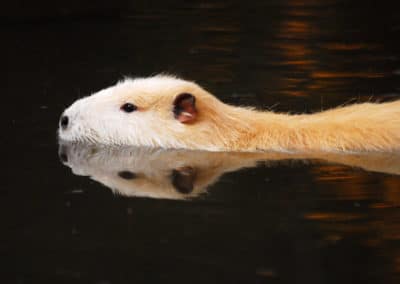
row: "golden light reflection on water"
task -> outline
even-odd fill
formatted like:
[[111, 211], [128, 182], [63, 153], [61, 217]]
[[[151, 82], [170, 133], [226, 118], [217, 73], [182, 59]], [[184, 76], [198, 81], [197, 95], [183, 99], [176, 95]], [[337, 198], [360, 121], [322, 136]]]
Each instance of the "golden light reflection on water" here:
[[[292, 84], [286, 87], [283, 85], [283, 94], [288, 96], [299, 97], [309, 96], [310, 90], [309, 86], [314, 84], [307, 82], [303, 82], [309, 78], [309, 73], [317, 69], [318, 63], [314, 55], [314, 51], [304, 39], [309, 39], [313, 33], [318, 32], [318, 28], [312, 25], [314, 24], [305, 17], [290, 17], [281, 23], [278, 36], [282, 42], [275, 47], [280, 51], [282, 59], [279, 65], [283, 65], [287, 68], [293, 70], [292, 72], [298, 77], [304, 78], [302, 84]], [[297, 14], [302, 14], [302, 12], [309, 15], [310, 11], [305, 11], [303, 7], [298, 7]]]
[[312, 173], [316, 181], [325, 183], [329, 188], [322, 195], [331, 200], [353, 200], [357, 201], [364, 200], [382, 200], [378, 203], [374, 202], [371, 206], [371, 208], [386, 208], [391, 207], [392, 204], [399, 204], [400, 196], [400, 188], [399, 179], [391, 176], [383, 176], [378, 179], [367, 174], [363, 171], [359, 170], [355, 170], [351, 172], [346, 167], [339, 165], [321, 165], [312, 169]]
[[282, 91], [282, 94], [289, 96], [296, 97], [307, 97], [308, 95], [308, 93], [303, 91], [297, 90], [289, 90], [285, 91]]
[[296, 66], [296, 65], [305, 67], [306, 68], [308, 66], [312, 66], [317, 62], [314, 60], [289, 60], [287, 61], [283, 61], [282, 60], [281, 65], [291, 65]]
[[350, 51], [367, 50], [372, 50], [377, 48], [377, 45], [368, 44], [364, 43], [348, 43], [334, 42], [332, 43], [328, 43], [320, 44], [320, 48], [321, 47], [325, 49], [339, 51]]
[[[278, 44], [272, 45], [280, 51], [284, 58], [291, 58], [291, 60], [304, 60], [305, 55], [310, 55], [313, 51], [310, 49], [305, 45], [301, 43], [291, 42], [289, 43], [283, 42]], [[286, 33], [288, 31], [283, 30], [282, 33]]]
[[390, 203], [394, 206], [400, 206], [400, 187], [399, 180], [394, 177], [390, 176], [385, 178], [383, 182], [384, 184], [385, 191], [384, 192], [385, 200], [390, 201]]
[[322, 79], [351, 78], [381, 78], [385, 76], [386, 75], [382, 73], [368, 72], [341, 72], [317, 71], [311, 73], [311, 77], [317, 79]]
[[225, 21], [223, 25], [219, 24], [218, 19], [210, 19], [208, 21], [193, 27], [193, 33], [200, 34], [208, 40], [202, 40], [196, 41], [194, 45], [191, 48], [191, 53], [195, 56], [201, 57], [202, 54], [211, 52], [217, 54], [214, 60], [208, 64], [199, 64], [194, 69], [192, 61], [186, 62], [190, 65], [187, 68], [188, 70], [193, 69], [199, 74], [218, 74], [218, 76], [206, 79], [209, 82], [230, 82], [234, 76], [232, 68], [237, 63], [237, 59], [232, 56], [240, 39], [238, 35], [241, 29], [240, 23], [233, 21]]
[[[350, 240], [356, 245], [366, 247], [381, 254], [392, 266], [391, 270], [398, 269], [399, 249], [387, 249], [387, 244], [400, 241], [400, 212], [398, 211], [400, 198], [400, 155], [395, 153], [346, 154], [334, 153], [243, 153], [209, 152], [177, 150], [166, 150], [147, 148], [117, 148], [97, 147], [92, 145], [60, 144], [60, 155], [67, 157], [63, 162], [77, 174], [86, 176], [105, 185], [117, 193], [127, 197], [140, 197], [185, 200], [192, 200], [198, 197], [206, 198], [206, 194], [225, 174], [264, 165], [266, 175], [269, 169], [295, 159], [303, 162], [306, 174], [298, 180], [304, 191], [298, 193], [299, 199], [292, 202], [301, 209], [295, 221], [309, 223], [318, 236], [315, 240], [321, 246], [334, 246]], [[135, 173], [135, 179], [126, 179], [120, 175], [121, 171]], [[294, 190], [297, 186], [297, 181], [292, 182], [285, 181], [285, 185]], [[302, 207], [303, 192], [310, 195], [305, 202], [311, 206]], [[266, 192], [273, 191], [274, 184], [270, 183], [264, 188]], [[246, 184], [252, 185], [254, 176], [249, 174]], [[190, 189], [183, 191], [181, 186], [190, 184]], [[280, 193], [278, 189], [278, 199], [271, 202], [279, 202]], [[184, 184], [179, 183], [179, 178], [183, 178]], [[289, 166], [280, 170], [286, 171]], [[232, 184], [228, 184], [230, 192]]]
[[378, 178], [356, 170], [350, 172], [340, 165], [322, 165], [313, 168], [312, 172], [316, 181], [321, 182], [326, 185], [326, 189], [320, 192], [321, 200], [325, 200], [341, 202], [353, 202], [353, 208], [346, 206], [341, 210], [339, 205], [332, 209], [321, 209], [304, 214], [305, 219], [316, 224], [323, 235], [326, 245], [335, 244], [347, 239], [356, 239], [359, 244], [370, 248], [383, 258], [390, 264], [386, 269], [399, 273], [400, 271], [400, 249], [396, 246], [391, 246], [400, 240], [400, 211], [398, 210], [400, 205], [400, 182], [397, 176], [385, 175]]
[[314, 212], [312, 213], [308, 213], [304, 215], [305, 220], [306, 219], [313, 220], [324, 222], [342, 222], [358, 220], [364, 218], [365, 218], [365, 214], [340, 213], [324, 212]]
[[[329, 4], [335, 1], [312, 1], [290, 0], [279, 9], [284, 16], [279, 18], [279, 22], [269, 21], [270, 30], [259, 33], [244, 21], [237, 20], [227, 21], [221, 26], [216, 19], [195, 28], [195, 32], [199, 33], [208, 40], [196, 42], [193, 48], [201, 58], [202, 52], [215, 52], [215, 60], [205, 66], [197, 65], [200, 74], [218, 74], [218, 81], [230, 82], [237, 79], [241, 85], [243, 79], [251, 78], [250, 82], [261, 85], [261, 89], [268, 95], [272, 89], [278, 97], [285, 96], [309, 102], [319, 102], [323, 95], [336, 99], [338, 104], [345, 103], [354, 98], [360, 96], [359, 86], [371, 82], [378, 82], [389, 75], [387, 70], [376, 64], [382, 61], [382, 46], [373, 41], [364, 42], [361, 38], [343, 37], [339, 32], [344, 29], [342, 19], [326, 22], [325, 18], [330, 8]], [[321, 235], [322, 245], [335, 245], [351, 240], [353, 244], [367, 247], [371, 251], [381, 256], [389, 265], [388, 270], [400, 272], [400, 250], [390, 246], [400, 240], [400, 215], [398, 211], [400, 204], [400, 179], [389, 172], [377, 176], [358, 169], [357, 165], [324, 164], [310, 166], [309, 171], [312, 181], [311, 187], [315, 186], [318, 190], [309, 189], [315, 199], [315, 207], [301, 213], [301, 219], [311, 223]], [[244, 85], [243, 89], [254, 90], [252, 85]], [[372, 95], [367, 88], [366, 97]], [[321, 110], [330, 106], [325, 106], [321, 103]], [[259, 55], [253, 57], [253, 51]]]
[[282, 31], [280, 34], [281, 37], [286, 38], [301, 38], [308, 37], [312, 31], [316, 28], [311, 26], [310, 22], [299, 20], [288, 20], [284, 22], [283, 22], [281, 26]]
[[[267, 45], [277, 49], [282, 59], [275, 65], [282, 66], [291, 71], [285, 72], [286, 78], [282, 78], [282, 82], [279, 85], [282, 90], [281, 94], [294, 97], [322, 96], [321, 90], [325, 90], [330, 89], [330, 96], [337, 95], [330, 82], [334, 80], [336, 81], [334, 85], [335, 89], [344, 84], [348, 81], [356, 79], [375, 79], [387, 76], [385, 72], [363, 69], [360, 65], [360, 69], [354, 69], [354, 66], [349, 66], [344, 59], [340, 61], [340, 58], [348, 58], [347, 54], [357, 51], [365, 51], [372, 52], [380, 47], [376, 44], [357, 42], [343, 42], [336, 40], [332, 40], [332, 35], [330, 35], [328, 42], [320, 42], [325, 34], [333, 34], [336, 32], [333, 25], [327, 25], [331, 29], [324, 28], [321, 24], [324, 14], [329, 12], [315, 9], [315, 5], [329, 5], [329, 1], [317, 4], [312, 1], [304, 1], [292, 0], [287, 2], [284, 12], [289, 16], [283, 18], [278, 30], [277, 36], [279, 40], [273, 44], [267, 43]], [[294, 77], [304, 79], [300, 82], [285, 86], [284, 81]], [[337, 56], [338, 60], [326, 60], [333, 56]], [[342, 83], [337, 81], [342, 79]]]
[[[254, 11], [254, 18], [260, 18], [258, 25], [252, 25], [239, 14], [232, 11], [223, 19], [217, 16], [220, 8], [229, 9], [229, 5], [222, 4], [217, 7], [209, 6], [210, 16], [206, 21], [202, 21], [192, 27], [188, 35], [189, 39], [193, 39], [188, 47], [190, 59], [183, 62], [179, 69], [190, 70], [189, 79], [194, 78], [202, 83], [239, 83], [238, 89], [229, 85], [229, 93], [242, 92], [256, 94], [257, 99], [265, 100], [265, 105], [272, 105], [279, 101], [279, 96], [291, 97], [297, 100], [307, 101], [307, 110], [325, 109], [331, 106], [346, 102], [350, 99], [368, 100], [371, 95], [376, 95], [376, 89], [368, 88], [368, 83], [381, 81], [391, 75], [391, 71], [379, 65], [383, 60], [382, 45], [375, 41], [365, 41], [361, 38], [344, 37], [340, 32], [348, 23], [340, 17], [333, 21], [327, 21], [335, 12], [336, 1], [307, 1], [287, 0], [276, 5], [274, 14], [284, 16], [268, 19], [258, 11]], [[219, 87], [209, 89], [218, 95], [223, 93]], [[207, 54], [212, 56], [207, 58]]]

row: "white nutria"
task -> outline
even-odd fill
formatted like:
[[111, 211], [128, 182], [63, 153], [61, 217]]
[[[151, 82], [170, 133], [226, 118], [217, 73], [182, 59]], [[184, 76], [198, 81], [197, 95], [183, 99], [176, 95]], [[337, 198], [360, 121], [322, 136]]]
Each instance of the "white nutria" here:
[[194, 83], [168, 76], [156, 76], [147, 78], [127, 79], [113, 86], [100, 91], [90, 96], [77, 101], [64, 111], [60, 121], [59, 135], [61, 139], [69, 141], [82, 141], [113, 145], [128, 145], [170, 148], [197, 149], [213, 151], [334, 151], [359, 152], [364, 151], [392, 151], [400, 149], [400, 101], [379, 104], [373, 103], [356, 104], [311, 114], [290, 115], [227, 105]]
[[307, 164], [340, 164], [364, 169], [370, 171], [400, 175], [400, 155], [395, 153], [365, 153], [351, 154], [318, 152], [308, 153], [293, 153], [271, 152], [248, 153], [242, 152], [220, 152], [181, 150], [168, 150], [140, 147], [113, 147], [90, 144], [60, 142], [59, 155], [64, 164], [70, 167], [74, 174], [86, 176], [107, 186], [115, 193], [126, 196], [174, 199], [190, 199], [205, 193], [212, 184], [216, 183], [223, 174], [245, 168], [256, 167], [261, 161], [265, 165], [271, 167], [284, 164], [288, 161], [297, 160], [303, 161]]

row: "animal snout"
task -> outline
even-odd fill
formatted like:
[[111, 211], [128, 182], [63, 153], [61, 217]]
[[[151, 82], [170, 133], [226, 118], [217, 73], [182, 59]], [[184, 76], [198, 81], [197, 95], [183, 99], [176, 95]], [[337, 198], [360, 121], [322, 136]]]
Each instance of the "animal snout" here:
[[69, 117], [66, 115], [62, 115], [60, 119], [60, 127], [64, 130], [68, 127], [69, 121]]

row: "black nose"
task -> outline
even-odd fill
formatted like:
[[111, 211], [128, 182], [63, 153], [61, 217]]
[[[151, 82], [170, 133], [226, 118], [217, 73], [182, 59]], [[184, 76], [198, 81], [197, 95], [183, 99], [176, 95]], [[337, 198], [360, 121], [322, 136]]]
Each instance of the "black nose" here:
[[63, 128], [61, 129], [66, 129], [68, 125], [69, 121], [69, 120], [68, 116], [63, 115], [62, 117], [61, 115], [60, 122], [60, 126]]

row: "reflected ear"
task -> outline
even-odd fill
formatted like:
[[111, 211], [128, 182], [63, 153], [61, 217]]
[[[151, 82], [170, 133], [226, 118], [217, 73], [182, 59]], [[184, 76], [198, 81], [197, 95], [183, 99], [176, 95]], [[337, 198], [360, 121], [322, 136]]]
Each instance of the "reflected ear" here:
[[189, 123], [193, 122], [196, 118], [197, 114], [197, 111], [195, 106], [195, 102], [196, 102], [195, 98], [192, 94], [186, 93], [182, 93], [176, 97], [173, 104], [174, 108], [173, 109], [174, 117], [182, 123]]
[[194, 182], [196, 177], [196, 173], [194, 169], [192, 167], [186, 166], [188, 167], [183, 167], [176, 169], [175, 168], [172, 172], [171, 180], [172, 178], [172, 184], [178, 192], [185, 194], [188, 194], [192, 192], [194, 187]]

